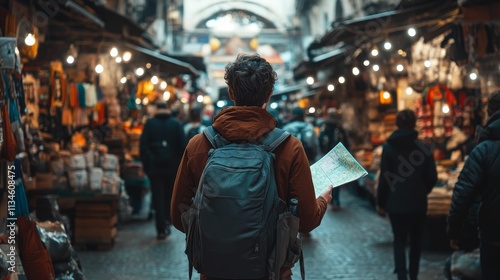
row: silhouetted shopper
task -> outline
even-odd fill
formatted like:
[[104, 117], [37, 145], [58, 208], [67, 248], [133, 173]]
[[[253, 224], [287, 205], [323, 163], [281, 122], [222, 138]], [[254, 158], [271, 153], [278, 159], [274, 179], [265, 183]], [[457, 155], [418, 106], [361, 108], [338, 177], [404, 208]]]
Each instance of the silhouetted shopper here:
[[[462, 237], [469, 210], [474, 203], [478, 194], [481, 199], [478, 214], [478, 221], [480, 241], [480, 257], [483, 280], [500, 279], [500, 163], [500, 92], [495, 92], [489, 96], [487, 108], [489, 119], [484, 130], [478, 130], [477, 135], [479, 143], [471, 152], [464, 165], [454, 189], [448, 220], [448, 232], [451, 248], [458, 249], [457, 239]], [[464, 249], [462, 244], [460, 249]]]
[[166, 103], [162, 102], [158, 102], [156, 115], [147, 121], [144, 127], [140, 140], [140, 156], [146, 173], [150, 179], [152, 192], [153, 205], [155, 212], [155, 218], [157, 234], [157, 239], [165, 239], [170, 233], [170, 206], [174, 182], [177, 171], [185, 146], [185, 137], [183, 128], [179, 121], [171, 115]]
[[[335, 108], [329, 108], [327, 112], [328, 112], [328, 116], [323, 125], [321, 131], [319, 138], [319, 143], [322, 155], [326, 154], [332, 149], [339, 143], [342, 143], [347, 150], [350, 150], [350, 147], [346, 131], [343, 129], [341, 121], [341, 116]], [[332, 191], [331, 210], [336, 211], [341, 210], [340, 197], [340, 190], [341, 186], [336, 186]], [[348, 183], [348, 185], [353, 183]]]
[[[418, 133], [414, 130], [416, 122], [415, 113], [411, 110], [402, 110], [397, 115], [396, 122], [398, 128], [388, 139], [384, 145], [381, 160], [380, 177], [377, 192], [377, 210], [380, 215], [385, 216], [386, 211], [389, 215], [394, 237], [394, 256], [396, 271], [399, 279], [407, 279], [409, 271], [410, 280], [417, 279], [421, 252], [423, 231], [426, 219], [427, 205], [427, 196], [435, 185], [437, 181], [437, 175], [435, 163], [431, 150], [424, 143], [417, 139]], [[407, 271], [405, 245], [408, 237], [410, 238], [409, 268]]]

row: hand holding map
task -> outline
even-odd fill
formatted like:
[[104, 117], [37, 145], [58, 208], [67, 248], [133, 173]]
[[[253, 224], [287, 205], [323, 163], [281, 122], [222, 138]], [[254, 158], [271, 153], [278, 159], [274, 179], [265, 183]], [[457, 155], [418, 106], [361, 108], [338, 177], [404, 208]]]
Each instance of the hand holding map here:
[[355, 180], [368, 174], [366, 170], [362, 167], [343, 145], [342, 143], [339, 143], [324, 156], [310, 167], [314, 186], [316, 195], [317, 196], [327, 187], [330, 185], [336, 187]]

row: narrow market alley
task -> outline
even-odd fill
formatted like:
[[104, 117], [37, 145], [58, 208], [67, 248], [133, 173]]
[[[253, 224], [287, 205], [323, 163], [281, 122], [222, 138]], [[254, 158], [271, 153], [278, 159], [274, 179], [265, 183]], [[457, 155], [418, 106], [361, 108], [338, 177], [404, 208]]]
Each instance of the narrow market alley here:
[[[354, 194], [352, 190], [342, 189], [341, 198], [343, 209], [337, 212], [327, 211], [321, 225], [311, 233], [311, 237], [303, 238], [303, 246], [305, 262], [306, 279], [313, 280], [340, 279], [397, 279], [393, 273], [392, 240], [391, 228], [387, 218], [381, 218], [373, 211], [369, 202], [365, 199]], [[155, 235], [154, 223], [145, 219], [139, 219], [121, 226], [113, 250], [103, 251], [82, 250], [78, 251], [86, 277], [93, 280], [137, 280], [141, 279], [156, 280], [183, 280], [188, 279], [188, 266], [186, 256], [184, 252], [184, 235], [175, 229], [166, 240], [160, 241], [156, 240]], [[444, 264], [450, 252], [424, 250], [421, 260], [419, 279], [425, 280], [438, 279], [446, 279], [443, 273]], [[300, 272], [297, 265], [293, 270], [294, 279], [300, 279]], [[199, 279], [198, 275], [194, 275], [193, 279]]]

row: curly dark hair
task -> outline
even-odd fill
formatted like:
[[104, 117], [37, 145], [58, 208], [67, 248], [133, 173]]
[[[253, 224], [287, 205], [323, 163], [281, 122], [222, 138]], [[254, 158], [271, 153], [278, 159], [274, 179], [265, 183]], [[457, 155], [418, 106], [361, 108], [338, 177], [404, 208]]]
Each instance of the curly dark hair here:
[[235, 104], [239, 106], [261, 106], [265, 103], [268, 96], [272, 91], [275, 83], [277, 79], [277, 75], [270, 64], [263, 58], [256, 54], [239, 54], [234, 62], [230, 63], [226, 66], [224, 78], [230, 90], [233, 94]]

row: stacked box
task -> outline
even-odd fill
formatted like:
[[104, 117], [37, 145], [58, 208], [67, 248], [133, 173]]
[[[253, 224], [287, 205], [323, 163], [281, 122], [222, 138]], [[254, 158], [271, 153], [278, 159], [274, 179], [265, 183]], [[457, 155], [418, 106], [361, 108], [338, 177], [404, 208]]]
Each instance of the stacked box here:
[[78, 245], [112, 245], [117, 234], [118, 208], [118, 199], [111, 199], [81, 200], [77, 200], [75, 206], [75, 223], [74, 227], [75, 237], [75, 243]]

